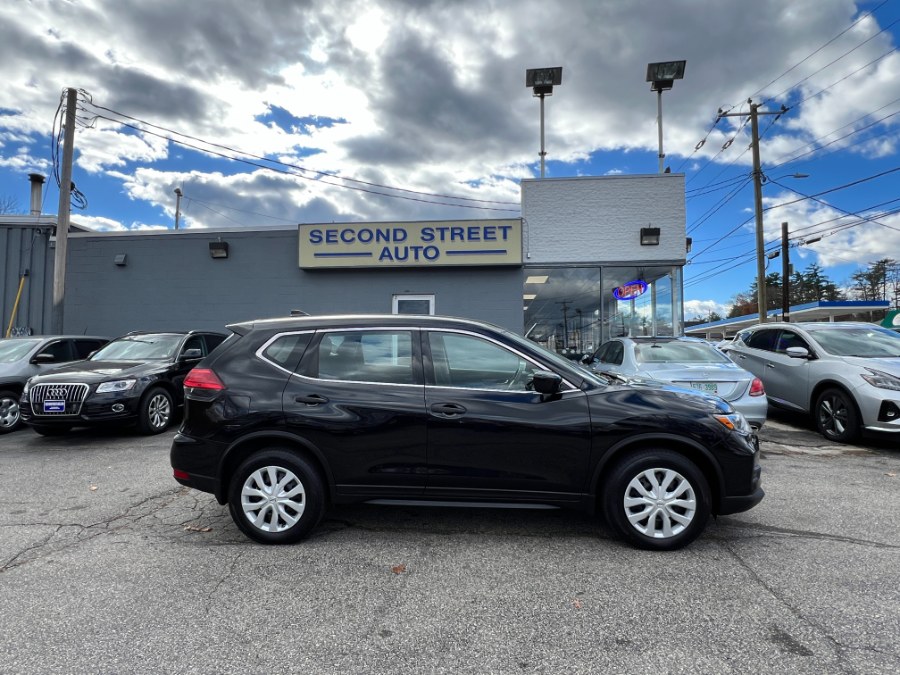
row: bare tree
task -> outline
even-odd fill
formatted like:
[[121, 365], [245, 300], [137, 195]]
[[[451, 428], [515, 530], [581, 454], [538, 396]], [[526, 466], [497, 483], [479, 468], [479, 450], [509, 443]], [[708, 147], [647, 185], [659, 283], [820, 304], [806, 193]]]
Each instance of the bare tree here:
[[0, 197], [0, 214], [12, 214], [19, 213], [19, 208], [17, 199], [11, 196], [8, 195]]

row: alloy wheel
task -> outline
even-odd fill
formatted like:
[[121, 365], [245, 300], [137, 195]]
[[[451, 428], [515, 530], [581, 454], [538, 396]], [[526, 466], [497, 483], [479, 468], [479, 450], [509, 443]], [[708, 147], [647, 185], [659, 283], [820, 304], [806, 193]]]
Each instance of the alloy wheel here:
[[0, 399], [0, 428], [5, 429], [11, 429], [17, 425], [20, 415], [18, 402], [12, 398], [4, 397]]
[[256, 528], [265, 532], [281, 532], [291, 528], [300, 520], [306, 507], [306, 494], [303, 484], [293, 472], [283, 467], [275, 466], [265, 466], [254, 471], [245, 479], [241, 492], [241, 508], [248, 521]]
[[694, 489], [688, 480], [675, 470], [664, 468], [651, 468], [641, 472], [630, 481], [625, 491], [623, 503], [627, 520], [635, 530], [646, 536], [658, 539], [664, 539], [676, 536], [685, 530], [693, 520], [697, 509], [697, 500]]
[[162, 393], [158, 393], [152, 397], [148, 403], [148, 417], [150, 425], [155, 429], [165, 428], [168, 424], [171, 416], [171, 403], [168, 397]]
[[845, 434], [847, 430], [849, 421], [850, 413], [847, 402], [839, 394], [835, 393], [822, 399], [819, 406], [819, 424], [824, 433], [829, 436], [839, 437]]

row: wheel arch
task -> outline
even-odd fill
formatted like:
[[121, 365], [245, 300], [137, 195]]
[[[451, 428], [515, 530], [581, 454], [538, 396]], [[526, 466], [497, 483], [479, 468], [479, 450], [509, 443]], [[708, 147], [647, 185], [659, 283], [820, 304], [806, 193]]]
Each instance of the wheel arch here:
[[315, 446], [304, 439], [286, 432], [262, 431], [245, 436], [233, 443], [226, 451], [219, 466], [215, 497], [220, 504], [227, 503], [228, 488], [233, 474], [240, 464], [247, 458], [258, 451], [275, 446], [286, 449], [301, 456], [311, 463], [319, 471], [325, 491], [326, 502], [331, 502], [334, 492], [334, 479], [323, 456]]
[[816, 412], [815, 407], [819, 397], [825, 390], [834, 388], [839, 390], [848, 396], [852, 403], [861, 422], [862, 422], [861, 413], [860, 409], [855, 397], [849, 387], [845, 384], [837, 380], [831, 379], [825, 379], [816, 384], [811, 392], [809, 406], [810, 413], [815, 417]]
[[631, 454], [638, 451], [657, 448], [674, 451], [693, 462], [701, 472], [706, 480], [710, 490], [710, 498], [713, 514], [718, 513], [722, 501], [724, 479], [721, 469], [708, 449], [698, 442], [688, 438], [671, 434], [645, 434], [623, 440], [607, 450], [595, 468], [591, 484], [590, 508], [594, 514], [602, 510], [601, 500], [604, 494], [603, 485], [616, 466]]

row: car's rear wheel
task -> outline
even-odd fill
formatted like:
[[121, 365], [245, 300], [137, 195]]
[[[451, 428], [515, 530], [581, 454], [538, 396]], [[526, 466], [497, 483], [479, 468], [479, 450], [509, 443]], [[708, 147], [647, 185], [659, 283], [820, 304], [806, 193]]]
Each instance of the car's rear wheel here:
[[324, 511], [324, 490], [322, 480], [316, 468], [302, 457], [286, 449], [272, 448], [255, 453], [241, 464], [231, 478], [228, 500], [231, 516], [238, 528], [253, 540], [265, 544], [291, 544], [303, 539], [319, 521]]
[[15, 430], [19, 427], [21, 422], [19, 410], [19, 396], [14, 392], [5, 390], [0, 392], [0, 434], [8, 433]]
[[149, 435], [161, 433], [166, 430], [172, 419], [174, 406], [172, 397], [166, 390], [159, 387], [154, 387], [145, 394], [140, 405], [138, 428], [141, 433]]
[[73, 425], [31, 425], [34, 431], [43, 436], [51, 437], [64, 435], [70, 431]]
[[604, 486], [604, 512], [608, 523], [621, 535], [637, 547], [652, 550], [674, 550], [687, 545], [703, 531], [710, 513], [710, 490], [704, 475], [691, 460], [673, 451], [661, 449], [648, 449], [629, 455], [613, 468]]
[[818, 431], [828, 440], [843, 443], [850, 443], [859, 436], [860, 430], [859, 420], [854, 401], [850, 395], [840, 389], [831, 388], [822, 392], [817, 400], [815, 408], [815, 420]]

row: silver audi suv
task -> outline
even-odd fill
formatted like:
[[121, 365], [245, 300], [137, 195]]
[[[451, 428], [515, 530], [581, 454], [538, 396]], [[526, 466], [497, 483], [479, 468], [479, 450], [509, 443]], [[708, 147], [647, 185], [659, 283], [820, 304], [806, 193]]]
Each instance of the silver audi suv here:
[[788, 409], [812, 413], [818, 429], [829, 441], [851, 442], [864, 430], [900, 433], [900, 334], [872, 324], [850, 322], [818, 323], [771, 323], [758, 325], [740, 332], [733, 341], [722, 347], [735, 362], [761, 379], [770, 403]]

